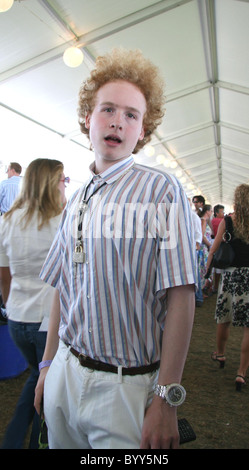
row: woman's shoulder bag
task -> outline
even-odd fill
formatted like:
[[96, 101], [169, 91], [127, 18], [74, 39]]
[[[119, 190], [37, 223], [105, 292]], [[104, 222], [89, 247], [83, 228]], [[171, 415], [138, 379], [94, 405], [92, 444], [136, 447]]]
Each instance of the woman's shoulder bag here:
[[233, 235], [233, 228], [232, 221], [231, 217], [227, 216], [225, 218], [226, 229], [225, 232], [223, 236], [223, 239], [218, 249], [215, 253], [213, 257], [212, 267], [223, 269], [227, 268], [232, 265], [235, 255], [234, 251], [230, 243], [232, 239]]

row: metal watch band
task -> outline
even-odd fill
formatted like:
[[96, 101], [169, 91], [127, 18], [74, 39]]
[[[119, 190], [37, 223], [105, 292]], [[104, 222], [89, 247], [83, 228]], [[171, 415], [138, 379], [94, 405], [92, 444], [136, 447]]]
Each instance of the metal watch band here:
[[161, 385], [157, 384], [156, 385], [154, 389], [154, 393], [158, 396], [164, 399], [165, 397], [165, 390], [166, 386]]
[[[157, 384], [154, 389], [154, 393], [158, 396], [163, 399], [171, 406], [178, 406], [184, 402], [186, 396], [186, 392], [183, 386], [177, 383], [173, 383], [168, 385], [163, 385]], [[171, 395], [172, 391], [173, 393], [172, 397]]]

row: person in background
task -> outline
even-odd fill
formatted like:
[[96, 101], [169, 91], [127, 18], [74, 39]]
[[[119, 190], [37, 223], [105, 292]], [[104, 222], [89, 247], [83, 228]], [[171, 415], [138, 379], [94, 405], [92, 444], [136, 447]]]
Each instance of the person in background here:
[[[8, 211], [21, 190], [21, 176], [22, 168], [20, 164], [16, 162], [9, 163], [6, 173], [7, 173], [7, 179], [2, 181], [0, 184], [0, 215], [2, 215]], [[7, 324], [7, 317], [5, 305], [3, 299], [2, 293], [0, 291], [0, 324]]]
[[205, 204], [202, 209], [202, 211], [198, 213], [201, 219], [202, 233], [202, 241], [199, 253], [199, 262], [201, 281], [203, 293], [203, 297], [207, 297], [212, 285], [212, 278], [205, 280], [206, 270], [206, 265], [208, 257], [208, 253], [212, 245], [213, 240], [212, 239], [212, 230], [210, 224], [211, 217], [212, 213], [212, 206], [209, 204]]
[[218, 204], [214, 206], [214, 215], [211, 221], [211, 223], [213, 230], [214, 237], [215, 237], [217, 233], [218, 227], [221, 221], [224, 217], [224, 206], [220, 204]]
[[201, 195], [197, 195], [192, 198], [192, 201], [195, 207], [195, 211], [201, 218], [201, 213], [205, 204], [205, 198]]
[[[224, 218], [224, 206], [220, 204], [218, 204], [214, 206], [214, 216], [211, 221], [214, 237], [215, 238], [217, 234], [218, 227], [220, 223]], [[213, 293], [217, 293], [221, 274], [222, 274], [223, 270], [217, 268], [213, 268], [214, 277], [213, 288]]]
[[65, 202], [65, 179], [63, 165], [60, 161], [40, 158], [31, 162], [26, 170], [20, 195], [15, 201], [11, 208], [0, 220], [0, 286], [8, 317], [8, 326], [11, 337], [30, 365], [30, 375], [23, 389], [12, 420], [7, 429], [4, 439], [2, 448], [15, 449], [22, 448], [30, 423], [33, 422], [29, 448], [38, 448], [39, 424], [39, 418], [35, 412], [34, 403], [34, 392], [39, 373], [38, 365], [42, 358], [46, 341], [48, 320], [54, 289], [40, 280], [39, 274], [58, 227]]
[[[220, 367], [224, 368], [226, 359], [225, 354], [226, 345], [229, 337], [230, 325], [242, 327], [243, 331], [243, 335], [241, 344], [240, 361], [235, 382], [237, 391], [241, 391], [246, 382], [246, 374], [249, 363], [249, 261], [249, 184], [241, 184], [236, 188], [234, 196], [234, 212], [228, 218], [228, 222], [231, 227], [229, 231], [231, 235], [231, 239], [230, 243], [234, 250], [235, 256], [231, 267], [224, 269], [219, 286], [217, 300], [215, 316], [217, 323], [216, 339], [217, 347], [216, 351], [212, 353], [212, 359], [219, 363]], [[211, 264], [214, 253], [218, 250], [226, 228], [224, 218], [219, 225], [217, 234], [209, 253], [207, 264], [207, 272]]]
[[[68, 202], [63, 219], [41, 273], [41, 279], [57, 288], [51, 313], [47, 342], [36, 392], [35, 406], [39, 412], [44, 387], [44, 413], [47, 425], [50, 448], [108, 449], [121, 448], [177, 448], [179, 444], [176, 406], [183, 402], [186, 393], [180, 383], [191, 336], [195, 307], [195, 250], [190, 209], [185, 192], [175, 177], [135, 163], [132, 153], [136, 153], [151, 139], [151, 135], [162, 119], [164, 102], [163, 85], [158, 69], [138, 51], [127, 51], [121, 48], [97, 59], [96, 66], [80, 89], [79, 112], [81, 130], [89, 136], [95, 156], [85, 183]], [[169, 387], [173, 394], [166, 394]]]
[[[199, 253], [202, 241], [202, 231], [201, 220], [196, 211], [191, 210], [191, 213], [194, 230], [194, 236], [196, 244], [196, 266], [198, 283], [197, 288], [195, 294], [196, 303], [196, 307], [201, 307], [203, 303], [203, 297], [201, 280], [199, 264]], [[191, 200], [192, 199], [188, 198], [190, 206], [191, 208]]]
[[8, 167], [7, 172], [8, 178], [0, 183], [0, 210], [1, 214], [5, 213], [9, 210], [20, 191], [21, 187], [21, 176], [22, 168], [20, 164], [12, 161]]

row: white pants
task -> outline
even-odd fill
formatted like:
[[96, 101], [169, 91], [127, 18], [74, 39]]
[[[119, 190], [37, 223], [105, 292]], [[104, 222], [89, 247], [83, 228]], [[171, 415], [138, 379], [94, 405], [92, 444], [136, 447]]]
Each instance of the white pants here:
[[108, 373], [100, 371], [94, 371], [81, 366], [78, 360], [61, 341], [58, 351], [46, 377], [44, 395], [44, 411], [48, 429], [49, 449], [135, 449], [140, 447], [141, 433], [145, 411], [153, 398], [153, 388], [157, 378], [157, 372], [133, 376], [121, 376], [121, 374]]

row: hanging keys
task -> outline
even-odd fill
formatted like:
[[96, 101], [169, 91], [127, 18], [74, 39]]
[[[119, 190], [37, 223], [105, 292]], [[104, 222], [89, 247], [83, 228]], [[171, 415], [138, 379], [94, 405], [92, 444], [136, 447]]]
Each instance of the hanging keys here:
[[80, 244], [77, 244], [73, 253], [73, 262], [78, 264], [78, 263], [82, 264], [85, 263], [86, 259], [86, 255], [83, 249], [82, 243], [78, 243]]
[[83, 241], [79, 239], [82, 237], [82, 225], [84, 217], [85, 212], [87, 211], [88, 207], [88, 206], [84, 199], [79, 209], [79, 213], [78, 232], [78, 240], [76, 244], [76, 246], [73, 253], [73, 262], [76, 264], [81, 264], [85, 263], [86, 259], [86, 255], [83, 249]]
[[80, 206], [80, 210], [84, 213], [83, 214], [88, 210], [88, 205], [83, 199], [81, 207]]

